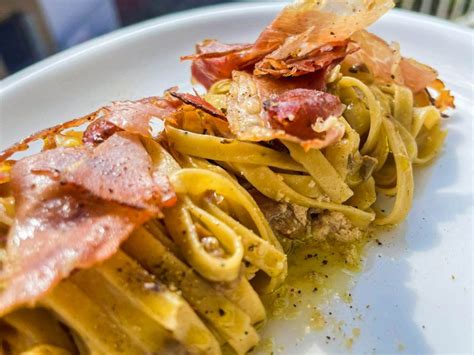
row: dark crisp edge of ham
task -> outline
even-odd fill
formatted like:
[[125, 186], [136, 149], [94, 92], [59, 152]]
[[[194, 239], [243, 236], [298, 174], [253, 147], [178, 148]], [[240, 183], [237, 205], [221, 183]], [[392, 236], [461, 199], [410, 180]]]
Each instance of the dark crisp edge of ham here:
[[192, 55], [183, 56], [179, 59], [184, 60], [194, 60], [200, 58], [207, 58], [218, 57], [223, 55], [242, 51], [251, 48], [254, 44], [226, 44], [218, 41], [214, 39], [209, 39], [201, 42], [196, 45], [196, 54]]
[[54, 134], [58, 133], [67, 129], [77, 127], [88, 122], [93, 122], [97, 117], [97, 112], [95, 112], [86, 116], [74, 119], [40, 131], [33, 134], [14, 144], [0, 153], [0, 163], [6, 161], [10, 157], [17, 152], [28, 150], [29, 144], [40, 139], [45, 139], [50, 136]]
[[135, 101], [117, 101], [86, 116], [71, 120], [37, 132], [14, 144], [0, 153], [0, 163], [5, 161], [17, 152], [24, 151], [28, 149], [30, 143], [41, 139], [46, 140], [55, 134], [68, 129], [80, 126], [86, 123], [90, 123], [86, 129], [83, 136], [83, 142], [87, 144], [94, 145], [100, 144], [115, 133], [122, 130], [148, 137], [151, 137], [151, 132], [150, 121], [154, 118], [163, 120], [172, 115], [182, 103], [178, 101], [160, 97], [150, 97]]
[[[33, 304], [51, 288], [77, 268], [87, 268], [113, 255], [121, 244], [135, 228], [159, 213], [159, 209], [154, 203], [161, 195], [162, 188], [157, 183], [165, 185], [168, 181], [160, 181], [151, 175], [151, 160], [138, 137], [122, 131], [114, 135], [95, 149], [86, 146], [74, 148], [58, 148], [45, 151], [18, 161], [13, 168], [11, 184], [16, 203], [16, 216], [8, 236], [6, 261], [0, 278], [7, 288], [0, 294], [0, 314], [4, 314], [21, 305]], [[167, 195], [173, 191], [167, 185]]]
[[330, 116], [334, 116], [339, 117], [343, 111], [343, 107], [338, 97], [321, 91], [305, 89], [294, 89], [285, 92], [279, 95], [275, 95], [264, 101], [264, 108], [273, 127], [283, 129], [286, 133], [304, 140], [310, 140], [318, 137], [321, 134], [313, 130], [312, 126], [318, 118], [325, 120]]
[[292, 58], [281, 59], [273, 58], [270, 55], [264, 58], [255, 65], [254, 74], [257, 75], [269, 75], [276, 77], [300, 76], [322, 70], [332, 65], [337, 64], [341, 61], [348, 55], [358, 50], [358, 46], [347, 40], [342, 42], [324, 46], [324, 48], [318, 49], [304, 57], [292, 59]]
[[170, 91], [169, 94], [187, 104], [191, 105], [196, 108], [201, 110], [213, 116], [226, 120], [226, 116], [219, 110], [199, 96], [186, 93], [179, 93], [174, 91]]

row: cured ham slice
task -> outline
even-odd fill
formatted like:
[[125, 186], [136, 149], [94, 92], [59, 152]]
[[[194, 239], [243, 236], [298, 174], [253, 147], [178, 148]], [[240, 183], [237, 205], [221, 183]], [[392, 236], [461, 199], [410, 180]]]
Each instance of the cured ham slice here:
[[[87, 268], [113, 255], [121, 244], [135, 228], [160, 212], [155, 201], [159, 201], [166, 183], [161, 176], [157, 177], [152, 176], [150, 158], [137, 137], [124, 131], [114, 135], [95, 149], [87, 147], [51, 149], [18, 161], [13, 167], [11, 184], [16, 203], [16, 215], [8, 236], [7, 256], [0, 279], [5, 288], [0, 295], [0, 315], [5, 313], [22, 304], [33, 304], [53, 286], [77, 268]], [[167, 202], [171, 203], [168, 189]]]
[[96, 196], [108, 201], [113, 201], [121, 204], [139, 209], [146, 209], [158, 213], [158, 205], [162, 204], [160, 186], [155, 183], [151, 174], [151, 160], [137, 136], [123, 131], [112, 136], [104, 143], [95, 148], [88, 158], [66, 170], [61, 181], [74, 184], [88, 190]]
[[33, 134], [8, 148], [0, 153], [0, 162], [4, 162], [14, 154], [18, 152], [27, 150], [30, 143], [41, 139], [46, 140], [51, 136], [71, 128], [78, 127], [86, 123], [90, 123], [84, 133], [83, 139], [84, 143], [93, 144], [101, 143], [116, 132], [123, 130], [149, 137], [151, 133], [150, 121], [154, 118], [162, 120], [172, 115], [181, 104], [177, 101], [170, 100], [159, 97], [151, 97], [135, 101], [121, 101], [115, 102], [111, 105], [102, 108], [86, 116], [69, 121], [43, 130]]
[[193, 78], [207, 88], [215, 82], [222, 79], [230, 78], [233, 70], [251, 69], [254, 64], [254, 74], [258, 75], [287, 76], [295, 76], [314, 72], [340, 60], [358, 48], [350, 44], [349, 38], [355, 32], [365, 28], [374, 22], [394, 5], [391, 0], [380, 0], [322, 1], [300, 0], [286, 6], [275, 19], [260, 35], [253, 45], [238, 44], [226, 45], [214, 40], [207, 40], [197, 45], [197, 55], [183, 57], [183, 59], [193, 59], [192, 70]]
[[[250, 51], [252, 44], [225, 44], [215, 40], [206, 40], [196, 45], [196, 54], [181, 57], [182, 60], [194, 60], [191, 69], [193, 80], [200, 83], [208, 89], [215, 82], [226, 78], [230, 78], [233, 70], [242, 68], [249, 65], [252, 61], [252, 56]], [[247, 54], [249, 55], [247, 59]]]
[[320, 149], [338, 141], [344, 135], [344, 126], [336, 119], [343, 113], [343, 106], [337, 97], [320, 91], [307, 89], [291, 89], [275, 86], [269, 86], [270, 81], [257, 78], [248, 73], [235, 71], [227, 103], [227, 116], [231, 130], [240, 140], [259, 141], [266, 141], [276, 139], [282, 139], [300, 143], [305, 149], [314, 148]]
[[275, 69], [279, 75], [299, 75], [320, 69], [356, 50], [356, 46], [348, 49], [349, 39], [354, 32], [366, 28], [393, 7], [393, 2], [389, 0], [380, 0], [364, 1], [360, 0], [344, 1], [316, 1], [304, 0], [295, 2], [285, 7], [277, 17], [264, 31], [257, 40], [254, 46], [262, 51], [265, 47], [272, 50], [255, 66], [255, 74], [275, 74]]
[[254, 76], [253, 79], [257, 87], [259, 92], [262, 97], [268, 97], [272, 95], [281, 94], [289, 90], [301, 88], [302, 89], [307, 89], [325, 91], [326, 89], [326, 77], [329, 70], [333, 68], [331, 66], [323, 70], [322, 70], [302, 76], [289, 78], [284, 78], [286, 77], [276, 79], [271, 76]]
[[89, 143], [99, 143], [108, 138], [108, 136], [114, 133], [120, 129], [147, 137], [152, 137], [150, 122], [154, 118], [162, 120], [171, 115], [176, 109], [176, 103], [160, 97], [151, 97], [136, 101], [118, 101], [97, 111], [98, 120], [89, 126], [84, 135], [84, 142]]
[[272, 127], [282, 129], [289, 135], [305, 140], [309, 140], [317, 138], [319, 133], [325, 130], [318, 128], [318, 123], [321, 124], [327, 119], [332, 116], [335, 118], [341, 115], [343, 110], [340, 100], [335, 96], [320, 91], [304, 89], [292, 89], [280, 95], [272, 97], [264, 102], [264, 107]]
[[360, 49], [356, 52], [346, 57], [344, 61], [346, 65], [355, 67], [365, 65], [373, 76], [380, 81], [390, 83], [392, 82], [409, 87], [415, 93], [419, 92], [434, 82], [438, 76], [436, 70], [413, 59], [403, 58], [401, 55], [397, 44], [390, 45], [379, 37], [367, 31], [363, 30], [355, 33], [351, 38], [359, 45]]
[[323, 46], [317, 49], [309, 55], [302, 58], [297, 57], [293, 59], [289, 56], [282, 59], [273, 58], [268, 56], [261, 61], [257, 63], [254, 70], [254, 74], [259, 75], [263, 75], [268, 74], [274, 77], [288, 77], [299, 76], [314, 72], [326, 68], [331, 65], [339, 62], [348, 55], [358, 50], [358, 47], [347, 41], [342, 41], [344, 42]]
[[122, 129], [110, 122], [104, 119], [101, 119], [91, 123], [84, 132], [82, 139], [83, 143], [90, 144], [94, 145], [102, 143], [108, 139], [111, 136], [117, 132], [121, 131]]

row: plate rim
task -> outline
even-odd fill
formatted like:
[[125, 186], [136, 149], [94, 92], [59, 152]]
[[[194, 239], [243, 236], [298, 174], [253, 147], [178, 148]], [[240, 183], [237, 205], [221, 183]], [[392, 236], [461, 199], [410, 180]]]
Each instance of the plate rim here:
[[[129, 37], [135, 36], [145, 32], [154, 31], [161, 27], [177, 25], [184, 22], [193, 21], [206, 17], [232, 12], [238, 13], [257, 10], [274, 9], [278, 9], [284, 6], [288, 2], [277, 2], [273, 3], [259, 2], [254, 3], [242, 2], [237, 2], [200, 7], [153, 18], [132, 25], [117, 29], [108, 33], [89, 40], [60, 52], [54, 54], [15, 73], [8, 76], [0, 81], [0, 96], [15, 86], [29, 79], [33, 79], [42, 72], [49, 69], [59, 64], [82, 55], [86, 56], [93, 51], [108, 45], [112, 45], [124, 40]], [[426, 25], [435, 25], [441, 29], [457, 32], [462, 35], [471, 36], [471, 51], [474, 51], [474, 30], [452, 22], [447, 20], [424, 14], [414, 12], [403, 9], [396, 8], [391, 10], [383, 16], [388, 16], [403, 19], [407, 19], [420, 22]]]

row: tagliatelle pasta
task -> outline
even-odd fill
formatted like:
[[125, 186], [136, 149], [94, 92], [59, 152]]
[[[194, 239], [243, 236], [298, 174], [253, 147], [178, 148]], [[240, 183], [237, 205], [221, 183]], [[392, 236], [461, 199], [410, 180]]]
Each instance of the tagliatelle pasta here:
[[[159, 97], [113, 103], [90, 115], [37, 133], [0, 153], [0, 354], [246, 354], [260, 343], [259, 329], [269, 317], [266, 300], [284, 292], [295, 248], [314, 247], [315, 240], [335, 249], [343, 244], [346, 264], [355, 263], [354, 251], [371, 227], [401, 224], [411, 209], [415, 186], [413, 176], [413, 167], [431, 162], [441, 150], [446, 133], [441, 112], [454, 105], [454, 100], [433, 69], [401, 55], [397, 45], [390, 45], [364, 29], [394, 5], [389, 0], [353, 1], [353, 7], [333, 6], [327, 2], [299, 0], [287, 6], [255, 43], [226, 45], [211, 39], [198, 45], [196, 54], [184, 58], [193, 60], [193, 77], [208, 89], [204, 96], [179, 93], [175, 88]], [[43, 140], [43, 151], [16, 161], [15, 152], [26, 150], [33, 140]], [[155, 136], [149, 125], [152, 119], [162, 119], [164, 130]], [[380, 207], [381, 194], [393, 196], [391, 209], [387, 212]], [[89, 123], [84, 132], [76, 130], [83, 123]]]

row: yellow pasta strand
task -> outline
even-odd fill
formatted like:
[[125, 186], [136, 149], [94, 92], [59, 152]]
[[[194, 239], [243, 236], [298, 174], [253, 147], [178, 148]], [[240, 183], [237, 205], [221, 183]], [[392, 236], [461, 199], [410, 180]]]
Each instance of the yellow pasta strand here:
[[[165, 211], [165, 222], [170, 233], [186, 259], [201, 275], [210, 280], [215, 281], [231, 281], [236, 279], [240, 270], [240, 266], [243, 256], [243, 247], [239, 236], [229, 227], [208, 213], [196, 206], [185, 196], [180, 196], [180, 201], [174, 206]], [[223, 256], [216, 256], [204, 248], [197, 231], [192, 217], [198, 220], [208, 228], [212, 237], [219, 241], [225, 253]]]
[[185, 301], [177, 294], [170, 291], [150, 274], [141, 267], [132, 259], [122, 252], [119, 251], [115, 256], [96, 268], [101, 274], [105, 278], [132, 301], [134, 305], [165, 328], [170, 331], [177, 340], [184, 345], [185, 348], [192, 353], [205, 353], [214, 347], [213, 344], [215, 341], [212, 335]]
[[103, 354], [142, 354], [144, 349], [140, 347], [126, 334], [121, 330], [120, 326], [107, 316], [107, 313], [103, 312], [102, 308], [98, 305], [78, 287], [69, 280], [65, 280], [54, 288], [43, 301], [44, 304], [53, 310], [71, 327], [81, 335], [91, 352]]
[[303, 167], [292, 160], [289, 156], [285, 154], [260, 145], [256, 143], [243, 142], [235, 139], [222, 138], [180, 130], [171, 126], [167, 126], [166, 131], [173, 148], [182, 153], [197, 157], [213, 160], [221, 161], [246, 163], [271, 166], [292, 171], [304, 171]]
[[66, 351], [73, 351], [74, 346], [65, 332], [58, 322], [48, 310], [37, 308], [39, 309], [20, 309], [9, 314], [3, 318], [5, 322], [26, 336], [35, 344], [46, 344], [60, 348]]
[[250, 317], [219, 293], [214, 290], [191, 269], [171, 254], [166, 252], [163, 246], [148, 233], [143, 230], [137, 230], [124, 245], [126, 252], [135, 257], [149, 271], [158, 277], [172, 283], [180, 289], [186, 299], [196, 310], [200, 315], [214, 326], [215, 330], [221, 334], [232, 346], [238, 353], [243, 353], [253, 346], [258, 342], [258, 336], [251, 325]]
[[299, 194], [283, 182], [281, 178], [267, 167], [260, 167], [256, 168], [243, 164], [236, 164], [237, 167], [251, 184], [257, 188], [261, 193], [270, 198], [279, 201], [293, 203], [301, 206], [317, 208], [323, 210], [330, 210], [342, 212], [350, 219], [353, 224], [364, 229], [373, 221], [374, 217], [373, 213], [366, 212], [352, 207], [334, 203], [320, 201], [308, 198]]
[[306, 152], [304, 150], [300, 145], [295, 143], [286, 142], [284, 143], [289, 150], [292, 157], [297, 161], [303, 165], [319, 186], [329, 197], [334, 202], [341, 203], [349, 198], [353, 193], [338, 173], [320, 151], [315, 149], [311, 149]]
[[406, 216], [411, 208], [414, 190], [414, 183], [411, 162], [402, 139], [396, 129], [394, 123], [388, 119], [384, 119], [383, 123], [389, 140], [390, 148], [394, 157], [396, 168], [397, 193], [395, 202], [391, 212], [386, 216], [378, 215], [374, 222], [375, 224], [380, 225], [393, 224], [400, 223]]
[[370, 126], [368, 135], [366, 140], [360, 151], [363, 154], [368, 154], [375, 146], [380, 129], [382, 125], [382, 119], [380, 106], [371, 90], [362, 82], [358, 79], [346, 76], [341, 79], [338, 83], [339, 86], [344, 87], [354, 87], [361, 91], [364, 96], [365, 96], [369, 110], [370, 116]]

